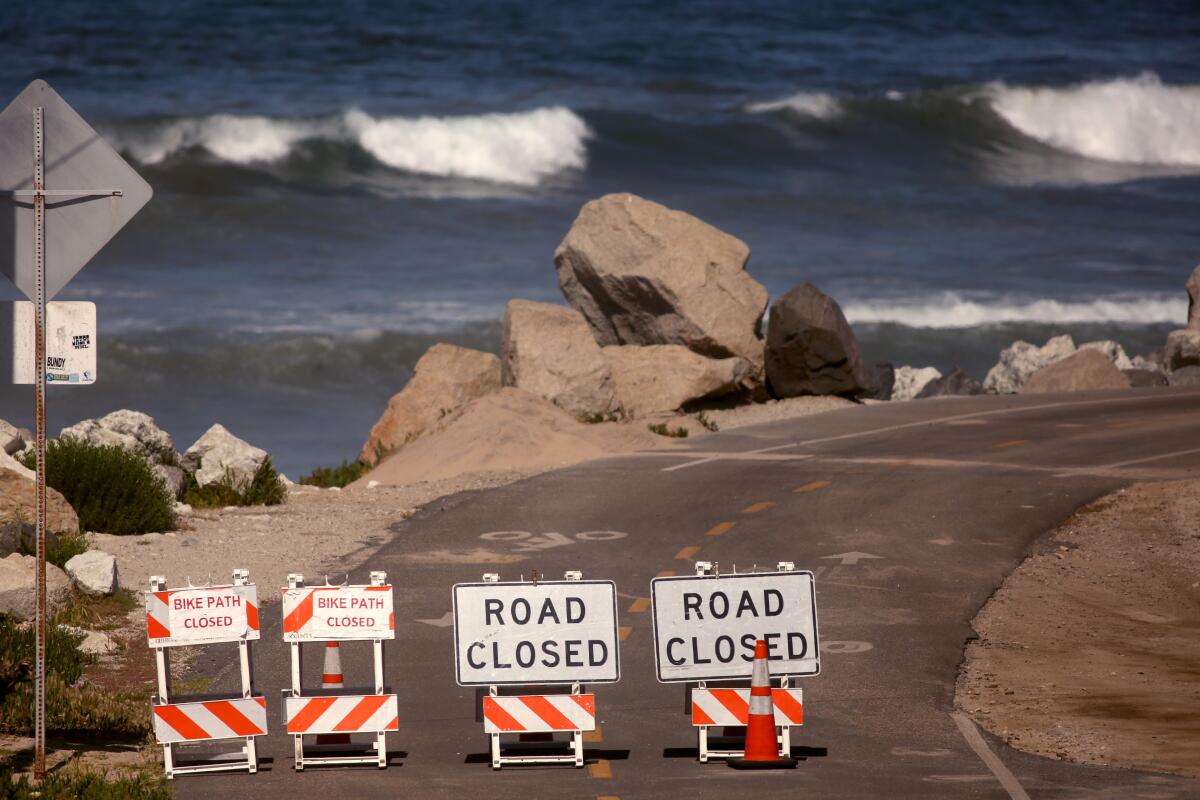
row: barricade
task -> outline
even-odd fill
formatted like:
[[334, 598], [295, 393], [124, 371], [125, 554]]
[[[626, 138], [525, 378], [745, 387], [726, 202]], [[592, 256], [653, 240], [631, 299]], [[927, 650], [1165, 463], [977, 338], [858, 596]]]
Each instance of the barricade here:
[[[148, 644], [155, 651], [158, 691], [152, 702], [152, 718], [155, 740], [163, 748], [164, 768], [168, 780], [179, 774], [225, 771], [257, 772], [257, 755], [255, 737], [267, 734], [266, 697], [254, 694], [250, 641], [260, 638], [256, 586], [250, 583], [247, 569], [236, 569], [232, 585], [167, 589], [165, 576], [151, 576], [146, 597]], [[173, 701], [167, 648], [232, 642], [238, 643], [242, 691], [240, 696]], [[214, 758], [187, 765], [177, 764], [180, 746], [230, 739], [244, 739], [240, 759]]]
[[[702, 683], [700, 687], [691, 689], [691, 713], [692, 725], [697, 728], [699, 760], [706, 764], [710, 758], [729, 758], [743, 756], [744, 748], [710, 747], [711, 727], [745, 727], [748, 723], [750, 688], [719, 688], [709, 689]], [[785, 755], [791, 752], [791, 727], [803, 725], [802, 689], [790, 688], [788, 678], [781, 678], [781, 688], [772, 688], [772, 699], [780, 753]]]
[[[582, 682], [614, 682], [619, 680], [619, 642], [615, 602], [616, 590], [612, 581], [583, 581], [580, 571], [567, 571], [563, 581], [540, 581], [535, 570], [531, 582], [500, 583], [498, 574], [485, 574], [481, 583], [454, 586], [454, 609], [456, 652], [456, 681], [463, 686], [487, 687], [480, 701], [481, 716], [489, 744], [491, 768], [498, 770], [507, 765], [544, 764], [568, 764], [577, 768], [584, 766], [583, 733], [596, 730], [595, 694], [585, 693]], [[541, 638], [540, 657], [534, 657], [534, 641]], [[568, 734], [567, 740], [553, 738], [555, 734]], [[514, 736], [523, 746], [518, 751]]]
[[[283, 690], [286, 731], [294, 737], [294, 767], [298, 772], [309, 766], [373, 764], [381, 768], [387, 768], [386, 732], [398, 730], [398, 699], [384, 683], [384, 663], [383, 640], [395, 638], [392, 587], [386, 583], [386, 572], [370, 572], [370, 584], [366, 586], [329, 586], [305, 587], [302, 574], [288, 574], [288, 587], [282, 590], [283, 640], [291, 645], [291, 688]], [[319, 694], [305, 694], [302, 685], [302, 643], [372, 641], [374, 682], [372, 689], [322, 689]], [[365, 734], [373, 734], [375, 740], [369, 744], [333, 745], [307, 744], [304, 737], [325, 734]]]
[[[814, 586], [811, 573], [796, 571], [792, 562], [779, 562], [774, 571], [721, 574], [712, 562], [697, 561], [694, 576], [655, 578], [651, 586], [658, 679], [663, 682], [685, 682], [690, 684], [685, 707], [697, 732], [698, 761], [743, 757], [749, 713], [750, 687], [728, 685], [742, 682], [749, 669], [747, 658], [766, 628], [766, 641], [775, 643], [779, 685], [771, 691], [777, 742], [782, 756], [791, 753], [792, 728], [803, 725], [803, 691], [790, 685], [791, 678], [819, 673], [819, 657]], [[709, 681], [719, 684], [710, 688]]]

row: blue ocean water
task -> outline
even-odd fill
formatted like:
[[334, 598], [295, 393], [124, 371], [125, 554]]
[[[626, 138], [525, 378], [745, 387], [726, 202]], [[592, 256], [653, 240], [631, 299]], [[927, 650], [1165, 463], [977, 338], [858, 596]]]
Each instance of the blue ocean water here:
[[[774, 296], [807, 279], [840, 300], [872, 359], [984, 372], [1009, 341], [1069, 331], [1079, 339], [1116, 338], [1134, 353], [1152, 350], [1186, 313], [1182, 285], [1200, 254], [1200, 13], [1193, 4], [872, 2], [506, 3], [64, 2], [0, 6], [0, 99], [15, 95], [31, 78], [45, 78], [131, 160], [155, 188], [155, 199], [61, 296], [97, 301], [101, 320], [99, 384], [53, 392], [50, 410], [54, 427], [127, 405], [150, 412], [185, 446], [215, 420], [269, 450], [291, 475], [356, 454], [368, 428], [428, 342], [443, 338], [494, 348], [503, 304], [513, 296], [559, 302], [551, 255], [583, 202], [607, 192], [630, 191], [697, 215], [751, 245], [750, 271]], [[0, 417], [28, 424], [29, 389], [0, 388]]]

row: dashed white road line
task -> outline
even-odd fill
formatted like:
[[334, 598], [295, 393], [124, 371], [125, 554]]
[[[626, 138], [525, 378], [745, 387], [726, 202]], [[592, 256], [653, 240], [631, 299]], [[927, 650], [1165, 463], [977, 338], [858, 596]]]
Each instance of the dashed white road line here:
[[969, 746], [981, 759], [1000, 783], [1012, 800], [1030, 800], [1029, 796], [1014, 776], [997, 756], [992, 752], [972, 721], [960, 712], [952, 712], [950, 715]]

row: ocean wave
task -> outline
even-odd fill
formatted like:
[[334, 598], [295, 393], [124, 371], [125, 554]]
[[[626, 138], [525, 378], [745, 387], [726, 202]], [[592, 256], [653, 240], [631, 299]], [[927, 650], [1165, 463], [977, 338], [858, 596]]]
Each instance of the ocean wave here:
[[1153, 73], [1144, 73], [1139, 76], [1087, 83], [1067, 88], [1028, 87], [1010, 87], [1002, 83], [991, 84], [983, 92], [993, 110], [1010, 125], [1027, 136], [1052, 147], [1089, 158], [1107, 161], [1149, 165], [1200, 167], [1200, 85], [1166, 85]]
[[383, 165], [410, 173], [445, 178], [459, 178], [534, 187], [549, 176], [567, 169], [580, 169], [586, 165], [586, 143], [591, 132], [582, 118], [568, 108], [556, 106], [521, 112], [445, 117], [375, 117], [355, 108], [327, 118], [293, 119], [222, 114], [148, 122], [132, 122], [116, 125], [109, 135], [117, 147], [144, 165], [156, 165], [192, 150], [202, 150], [219, 160], [242, 166], [278, 162], [292, 155], [302, 142], [319, 142], [356, 145]]
[[845, 302], [842, 309], [850, 323], [895, 323], [916, 328], [964, 328], [1003, 323], [1026, 322], [1076, 324], [1081, 323], [1109, 323], [1133, 325], [1148, 325], [1164, 323], [1181, 323], [1186, 320], [1187, 303], [1177, 298], [1158, 295], [1101, 298], [1073, 301], [1046, 299], [1014, 299], [1006, 301], [983, 301], [971, 299], [955, 293], [946, 293], [933, 299], [909, 299], [886, 302], [878, 300]]
[[756, 114], [779, 112], [790, 112], [803, 117], [809, 117], [819, 120], [832, 120], [842, 115], [844, 108], [840, 100], [830, 94], [819, 92], [800, 92], [780, 99], [750, 103], [745, 106], [745, 111]]

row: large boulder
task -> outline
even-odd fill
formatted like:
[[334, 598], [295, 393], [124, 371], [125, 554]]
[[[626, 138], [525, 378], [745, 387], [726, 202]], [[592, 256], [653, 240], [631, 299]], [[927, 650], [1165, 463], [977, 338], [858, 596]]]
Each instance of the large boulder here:
[[73, 438], [101, 446], [116, 446], [142, 456], [153, 463], [176, 464], [178, 457], [171, 436], [156, 425], [152, 417], [142, 412], [123, 409], [108, 414], [101, 418], [84, 420], [61, 431], [60, 438]]
[[164, 485], [172, 498], [177, 500], [182, 499], [186, 489], [186, 475], [182, 468], [173, 465], [153, 464], [152, 469], [154, 474]]
[[[25, 548], [31, 550], [35, 545], [36, 487], [33, 479], [12, 470], [0, 468], [0, 556], [5, 556]], [[55, 544], [60, 536], [73, 536], [79, 534], [79, 522], [76, 513], [62, 495], [51, 487], [47, 487], [46, 493], [47, 505], [46, 527], [48, 540]]]
[[185, 453], [182, 460], [185, 469], [193, 473], [198, 485], [202, 487], [221, 481], [228, 473], [235, 486], [249, 484], [256, 472], [268, 455], [266, 451], [256, 447], [237, 437], [220, 424], [214, 424]]
[[692, 216], [630, 194], [614, 194], [586, 203], [554, 255], [560, 287], [569, 303], [584, 315], [601, 346], [678, 344], [712, 358], [738, 356], [748, 360], [758, 375], [763, 366], [762, 316], [768, 301], [768, 292], [744, 271], [750, 252], [746, 244]]
[[23, 436], [22, 431], [4, 420], [0, 419], [0, 452], [7, 455], [13, 455], [22, 450], [25, 446], [25, 440]]
[[402, 390], [391, 398], [384, 412], [372, 428], [359, 456], [362, 461], [373, 465], [384, 454], [399, 448], [415, 439], [452, 421], [468, 402], [498, 389], [501, 385], [501, 368], [499, 358], [493, 354], [449, 344], [439, 343], [429, 348], [416, 363], [411, 377]]
[[1132, 383], [1102, 352], [1092, 349], [1079, 351], [1063, 359], [1054, 362], [1038, 370], [1022, 385], [1021, 394], [1069, 392], [1104, 389], [1129, 388]]
[[1041, 347], [1022, 341], [1017, 341], [1001, 352], [999, 361], [988, 373], [984, 382], [984, 387], [987, 391], [1000, 394], [1018, 393], [1026, 381], [1037, 371], [1048, 365], [1072, 355], [1076, 350], [1074, 342], [1069, 335], [1061, 335], [1050, 339]]
[[1200, 331], [1200, 266], [1197, 266], [1193, 271], [1186, 284], [1186, 288], [1189, 296], [1188, 316], [1187, 329]]
[[883, 401], [892, 400], [892, 392], [895, 382], [895, 366], [889, 362], [877, 362], [866, 367], [871, 388], [863, 397]]
[[12, 456], [0, 449], [0, 469], [5, 469], [10, 470], [32, 481], [36, 478], [34, 471], [28, 468], [22, 463]]
[[517, 388], [542, 397], [575, 416], [602, 414], [616, 408], [615, 389], [608, 364], [586, 321], [578, 311], [561, 306], [524, 300], [511, 300], [507, 307], [503, 322], [501, 364], [503, 385]]
[[1120, 344], [1111, 340], [1102, 340], [1084, 343], [1078, 346], [1078, 350], [1093, 349], [1102, 353], [1120, 370], [1134, 369], [1134, 364]]
[[948, 374], [931, 380], [916, 394], [914, 399], [923, 399], [935, 397], [975, 395], [986, 394], [985, 390], [981, 383], [955, 366]]
[[1165, 348], [1164, 360], [1167, 368], [1173, 371], [1189, 366], [1200, 366], [1200, 329], [1181, 329], [1169, 332]]
[[94, 596], [104, 596], [112, 594], [119, 588], [117, 562], [114, 556], [99, 550], [88, 550], [69, 559], [65, 565], [65, 570], [75, 584], [83, 593]]
[[1200, 386], [1200, 366], [1186, 366], [1174, 371], [1169, 374], [1169, 382], [1171, 386]]
[[892, 387], [890, 399], [894, 401], [906, 401], [914, 399], [930, 382], [942, 377], [940, 371], [933, 367], [917, 368], [909, 366], [902, 366], [894, 369], [894, 382]]
[[752, 369], [749, 362], [741, 358], [709, 359], [678, 345], [653, 345], [649, 346], [610, 346], [602, 349], [615, 385], [618, 405], [631, 415], [640, 416], [677, 410], [689, 402], [736, 391]]
[[836, 395], [853, 397], [868, 393], [874, 386], [863, 364], [856, 336], [837, 303], [808, 282], [788, 291], [772, 305], [768, 326], [765, 367], [769, 389], [775, 397], [783, 398], [807, 395]]
[[[8, 614], [21, 619], [34, 619], [36, 612], [36, 557], [13, 553], [0, 560], [0, 614]], [[52, 615], [62, 607], [70, 597], [71, 583], [65, 573], [55, 565], [47, 563], [45, 572], [48, 610]]]
[[1130, 380], [1130, 384], [1132, 388], [1155, 387], [1166, 386], [1169, 382], [1167, 376], [1160, 370], [1156, 370], [1136, 368], [1122, 370], [1122, 373]]

